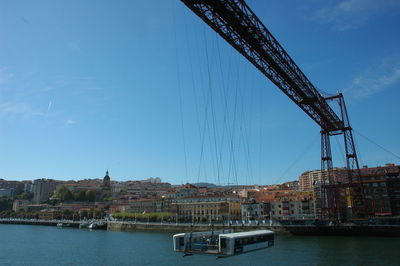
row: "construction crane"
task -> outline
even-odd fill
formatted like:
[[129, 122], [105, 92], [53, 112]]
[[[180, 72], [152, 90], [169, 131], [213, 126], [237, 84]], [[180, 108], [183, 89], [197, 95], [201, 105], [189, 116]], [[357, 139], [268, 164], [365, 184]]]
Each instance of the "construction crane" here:
[[[343, 95], [340, 93], [334, 96], [324, 98], [296, 64], [280, 44], [243, 0], [180, 0], [224, 39], [259, 70], [321, 127], [321, 182], [316, 190], [316, 202], [318, 215], [323, 219], [333, 219], [342, 220], [352, 218], [360, 218], [366, 216], [365, 202], [361, 180], [358, 160], [351, 128]], [[333, 176], [333, 169], [330, 136], [343, 134], [346, 159], [346, 166], [348, 174], [346, 183], [338, 183]], [[343, 205], [340, 201], [340, 194], [347, 193], [351, 200], [351, 215], [347, 214]], [[339, 115], [335, 112], [327, 102], [337, 100], [339, 107]]]

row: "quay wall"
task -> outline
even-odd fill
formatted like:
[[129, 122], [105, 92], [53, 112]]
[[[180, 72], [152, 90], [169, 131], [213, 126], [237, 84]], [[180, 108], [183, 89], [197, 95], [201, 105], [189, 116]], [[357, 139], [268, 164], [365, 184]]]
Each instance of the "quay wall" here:
[[[231, 228], [235, 231], [247, 231], [264, 229], [273, 231], [279, 235], [326, 235], [367, 236], [379, 236], [400, 237], [400, 225], [365, 225], [343, 224], [331, 226], [311, 225], [276, 225], [272, 226], [266, 225], [239, 225], [225, 226], [218, 224], [211, 226], [207, 224], [196, 224], [193, 226], [189, 224], [159, 223], [148, 223], [124, 221], [107, 221], [107, 230], [114, 231], [144, 231], [167, 232], [177, 232], [204, 231], [227, 229]], [[58, 222], [69, 223], [71, 227], [79, 227], [80, 221], [52, 220], [34, 220], [12, 219], [0, 219], [0, 224], [16, 224], [37, 225], [56, 226]]]
[[274, 226], [260, 225], [256, 226], [240, 225], [228, 227], [229, 226], [215, 225], [211, 226], [206, 224], [200, 224], [192, 226], [189, 224], [178, 224], [144, 223], [113, 221], [108, 221], [107, 230], [114, 231], [148, 231], [173, 232], [207, 231], [223, 229], [227, 229], [231, 228], [235, 231], [247, 231], [264, 229], [273, 231], [279, 235], [330, 235], [334, 236], [336, 235], [369, 236], [381, 236], [400, 237], [400, 225], [345, 225], [327, 226], [305, 225], [285, 225]]
[[50, 220], [26, 219], [0, 219], [0, 224], [12, 224], [31, 225], [38, 225], [53, 226], [57, 226], [58, 223], [68, 223], [69, 225], [69, 227], [79, 227], [80, 222], [79, 221], [59, 220]]
[[234, 231], [245, 231], [265, 229], [274, 231], [281, 234], [288, 234], [291, 233], [287, 231], [282, 227], [256, 226], [224, 226], [219, 224], [211, 226], [207, 224], [196, 224], [192, 227], [190, 224], [158, 223], [141, 223], [129, 222], [113, 221], [109, 221], [107, 225], [107, 230], [114, 231], [148, 231], [171, 232], [185, 232], [193, 230], [194, 231], [206, 231], [226, 229], [234, 229]]

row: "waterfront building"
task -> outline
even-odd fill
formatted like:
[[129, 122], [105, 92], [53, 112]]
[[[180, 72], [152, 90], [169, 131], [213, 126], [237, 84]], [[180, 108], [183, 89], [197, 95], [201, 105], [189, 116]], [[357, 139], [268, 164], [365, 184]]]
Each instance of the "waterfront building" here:
[[6, 196], [8, 197], [20, 194], [23, 190], [24, 189], [24, 185], [22, 182], [18, 181], [9, 181], [2, 179], [0, 179], [0, 196]]
[[111, 185], [111, 191], [113, 196], [117, 196], [118, 195], [124, 190], [125, 186], [123, 182], [112, 182]]
[[24, 192], [33, 193], [33, 183], [30, 181], [26, 181], [24, 182], [24, 186], [23, 190]]
[[27, 210], [27, 204], [28, 206], [30, 202], [27, 200], [14, 200], [13, 203], [12, 210], [15, 212], [22, 211], [20, 210], [25, 211]]
[[[386, 164], [388, 165], [369, 168], [366, 166], [360, 169], [360, 178], [362, 185], [365, 203], [365, 209], [366, 215], [371, 217], [382, 216], [389, 216], [400, 215], [400, 166], [392, 164]], [[353, 192], [351, 187], [337, 187], [336, 191], [339, 215], [342, 221], [352, 217], [352, 207], [354, 203], [352, 197]], [[344, 168], [334, 170], [334, 182], [337, 184], [349, 182], [348, 177], [348, 171]], [[316, 210], [317, 216], [319, 216], [321, 212], [320, 205], [320, 190], [321, 183], [317, 182], [314, 186], [315, 196], [317, 205]], [[360, 182], [357, 175], [353, 175], [353, 183], [358, 183]]]
[[132, 208], [132, 212], [137, 213], [151, 213], [156, 212], [156, 200], [154, 199], [140, 199], [130, 202], [131, 208]]
[[299, 190], [299, 181], [297, 180], [293, 181], [286, 182], [280, 185], [281, 189], [291, 189], [296, 191]]
[[188, 183], [182, 186], [183, 187], [177, 188], [175, 195], [176, 193], [176, 198], [184, 198], [199, 195], [199, 188], [191, 184]]
[[243, 202], [241, 205], [241, 216], [243, 220], [259, 220], [263, 219], [265, 214], [264, 214], [262, 205], [264, 204], [262, 203], [258, 203], [254, 201], [250, 201], [252, 202]]
[[106, 205], [102, 202], [77, 202], [65, 203], [66, 202], [56, 205], [56, 208], [61, 211], [66, 210], [75, 211], [79, 211], [89, 209], [103, 209], [105, 206]]
[[293, 189], [289, 189], [287, 188], [282, 190], [277, 187], [273, 189], [271, 187], [267, 187], [262, 189], [259, 193], [255, 195], [254, 199], [256, 202], [263, 203], [261, 211], [262, 213], [261, 217], [265, 219], [269, 218], [276, 219], [315, 219], [315, 208], [314, 193], [311, 191], [296, 191]]
[[[327, 183], [328, 185], [328, 175], [326, 171], [322, 172], [321, 170], [315, 170], [311, 171], [307, 171], [301, 174], [299, 178], [299, 190], [302, 191], [313, 191], [316, 184], [321, 184], [324, 180], [326, 185]], [[345, 168], [333, 168], [332, 171], [332, 180], [336, 183], [346, 183], [347, 181], [347, 169]]]
[[29, 212], [37, 212], [45, 210], [48, 210], [49, 209], [49, 205], [47, 204], [29, 204], [25, 206], [24, 207], [24, 211]]
[[156, 183], [158, 184], [163, 182], [161, 182], [161, 178], [157, 177], [151, 177], [147, 179], [142, 182]]
[[108, 210], [108, 214], [112, 214], [118, 212], [133, 212], [132, 207], [131, 205], [127, 204], [119, 203], [121, 204], [116, 203], [118, 204], [112, 204], [110, 205]]
[[33, 201], [36, 203], [41, 203], [45, 201], [52, 195], [55, 190], [57, 186], [57, 182], [55, 180], [47, 179], [35, 179], [33, 183], [33, 195], [34, 193]]
[[177, 209], [177, 213], [180, 219], [183, 219], [187, 221], [207, 222], [208, 221], [218, 221], [237, 220], [241, 219], [241, 213], [240, 207], [241, 199], [235, 195], [229, 196], [223, 195], [218, 197], [216, 196], [212, 197], [206, 196], [196, 196], [176, 199], [174, 203]]
[[307, 171], [301, 174], [299, 178], [299, 189], [302, 191], [312, 191], [315, 183], [319, 183], [321, 181], [321, 177], [322, 175], [321, 170], [315, 170], [313, 171]]
[[14, 189], [12, 188], [3, 188], [1, 189], [0, 190], [0, 197], [10, 197], [14, 195]]
[[393, 164], [387, 164], [387, 166], [370, 168], [365, 167], [361, 169], [361, 181], [363, 184], [364, 194], [368, 211], [370, 210], [369, 214], [376, 216], [387, 216], [400, 215], [400, 167]]
[[37, 218], [41, 220], [52, 220], [57, 216], [58, 213], [58, 217], [59, 216], [58, 212], [57, 214], [55, 212], [51, 211], [40, 211]]
[[128, 181], [123, 183], [124, 187], [121, 191], [125, 191], [124, 193], [131, 195], [136, 198], [155, 198], [160, 197], [166, 193], [170, 188], [171, 190], [171, 184], [169, 183], [162, 183], [146, 181], [147, 180], [143, 181]]
[[280, 220], [284, 220], [288, 219], [292, 220], [311, 219], [315, 219], [315, 204], [313, 199], [307, 198], [299, 199], [283, 198], [273, 202], [271, 202], [271, 218]]

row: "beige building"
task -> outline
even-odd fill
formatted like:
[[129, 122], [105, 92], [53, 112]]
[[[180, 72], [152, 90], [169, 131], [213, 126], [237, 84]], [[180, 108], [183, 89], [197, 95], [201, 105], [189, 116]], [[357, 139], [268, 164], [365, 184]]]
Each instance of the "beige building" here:
[[281, 199], [283, 200], [276, 201], [271, 203], [271, 218], [278, 219], [291, 219], [295, 220], [308, 219], [315, 219], [315, 204], [312, 199], [294, 200], [289, 200]]
[[174, 204], [178, 205], [177, 206], [177, 213], [180, 219], [190, 222], [222, 221], [235, 220], [240, 219], [241, 215], [240, 203], [240, 199], [237, 197], [230, 197], [222, 196], [220, 197], [189, 197], [175, 200]]
[[[323, 172], [320, 170], [314, 170], [312, 171], [307, 171], [301, 174], [299, 178], [299, 190], [302, 191], [312, 191], [314, 187], [315, 184], [317, 184], [321, 183], [321, 177], [323, 177], [327, 185], [328, 181], [328, 177], [327, 172]], [[347, 181], [347, 172], [346, 168], [335, 168], [333, 169], [332, 170], [332, 178], [335, 182], [339, 182], [344, 183]]]
[[316, 170], [312, 171], [303, 172], [299, 178], [299, 190], [304, 191], [312, 191], [313, 189], [313, 185], [320, 182], [322, 174], [321, 175], [321, 170]]

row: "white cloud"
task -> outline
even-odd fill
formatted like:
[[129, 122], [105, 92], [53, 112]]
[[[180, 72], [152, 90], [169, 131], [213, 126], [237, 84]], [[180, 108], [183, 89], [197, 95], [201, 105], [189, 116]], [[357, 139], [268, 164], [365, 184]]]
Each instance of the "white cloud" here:
[[360, 99], [368, 97], [372, 95], [380, 92], [400, 82], [400, 65], [399, 61], [390, 59], [384, 59], [378, 67], [369, 69], [365, 71], [352, 80], [345, 90], [353, 98]]
[[324, 8], [317, 10], [314, 18], [321, 23], [330, 24], [332, 25], [332, 29], [339, 31], [343, 31], [358, 28], [373, 18], [380, 15], [397, 8], [400, 8], [400, 0], [342, 0], [342, 1], [334, 5]]
[[0, 103], [0, 118], [5, 117], [28, 117], [35, 116], [48, 117], [52, 106], [52, 101], [50, 101], [47, 108], [47, 112], [33, 107], [27, 103], [18, 101], [19, 102], [12, 101], [8, 101], [10, 102], [6, 102]]
[[0, 103], [0, 116], [5, 117], [3, 116], [14, 115], [23, 115], [27, 114], [32, 113], [31, 109], [28, 105], [24, 103], [19, 103], [7, 102], [5, 103]]
[[65, 124], [68, 125], [73, 125], [77, 123], [77, 121], [70, 119], [69, 119], [65, 121]]

